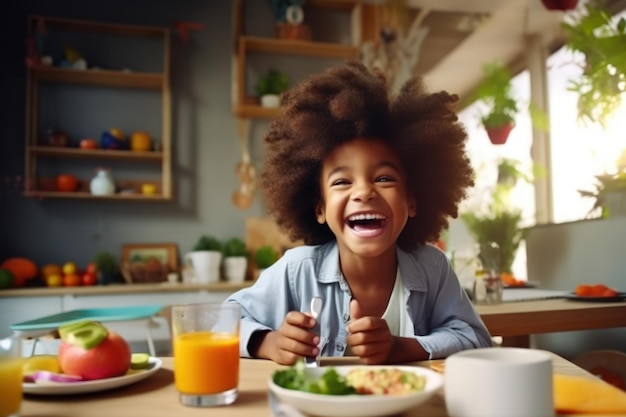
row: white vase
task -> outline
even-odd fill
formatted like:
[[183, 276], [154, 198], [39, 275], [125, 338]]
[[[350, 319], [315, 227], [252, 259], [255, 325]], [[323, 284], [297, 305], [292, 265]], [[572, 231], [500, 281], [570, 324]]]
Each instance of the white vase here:
[[245, 280], [247, 267], [247, 258], [244, 256], [235, 256], [233, 257], [225, 257], [223, 261], [224, 273], [225, 278], [229, 282], [242, 282]]
[[90, 190], [91, 194], [103, 196], [104, 195], [110, 195], [114, 194], [115, 190], [115, 185], [111, 175], [110, 171], [106, 169], [98, 169], [95, 176], [92, 179], [90, 183]]

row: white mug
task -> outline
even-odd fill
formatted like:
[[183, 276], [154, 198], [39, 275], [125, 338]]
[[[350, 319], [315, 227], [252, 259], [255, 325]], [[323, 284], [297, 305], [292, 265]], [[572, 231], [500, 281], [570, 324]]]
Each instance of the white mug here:
[[448, 414], [452, 417], [551, 417], [555, 416], [553, 397], [552, 360], [550, 352], [534, 349], [495, 347], [465, 350], [448, 357], [445, 362], [445, 377], [444, 381], [445, 399]]
[[221, 252], [215, 251], [193, 251], [185, 254], [184, 259], [185, 267], [189, 267], [192, 269], [195, 276], [195, 282], [201, 284], [217, 283], [220, 278], [220, 268], [222, 255]]

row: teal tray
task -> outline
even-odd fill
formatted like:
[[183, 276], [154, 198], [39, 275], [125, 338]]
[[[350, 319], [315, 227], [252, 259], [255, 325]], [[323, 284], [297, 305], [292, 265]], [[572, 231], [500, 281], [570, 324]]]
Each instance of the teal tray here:
[[56, 328], [65, 324], [82, 320], [91, 320], [103, 322], [112, 321], [126, 321], [146, 319], [155, 316], [163, 309], [163, 305], [147, 305], [149, 306], [125, 307], [83, 309], [73, 310], [11, 325], [11, 330], [18, 331], [41, 330]]

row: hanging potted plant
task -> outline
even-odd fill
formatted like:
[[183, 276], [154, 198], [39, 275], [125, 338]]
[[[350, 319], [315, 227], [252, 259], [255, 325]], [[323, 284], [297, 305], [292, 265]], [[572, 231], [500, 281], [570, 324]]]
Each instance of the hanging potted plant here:
[[267, 73], [259, 77], [256, 86], [256, 92], [262, 107], [271, 108], [275, 108], [279, 107], [281, 103], [280, 94], [289, 88], [289, 79], [286, 74], [275, 69], [270, 69]]
[[481, 121], [487, 132], [490, 141], [494, 144], [504, 144], [515, 125], [515, 117], [518, 112], [518, 103], [512, 95], [511, 75], [508, 69], [499, 63], [495, 62], [483, 65], [483, 71], [485, 75], [475, 92], [474, 98], [483, 102], [489, 109], [487, 114], [481, 117]]
[[604, 128], [608, 117], [613, 114], [615, 110], [621, 106], [623, 95], [626, 91], [626, 23], [626, 18], [615, 19], [610, 12], [596, 3], [590, 2], [585, 4], [580, 12], [567, 15], [562, 24], [567, 37], [565, 47], [584, 56], [584, 60], [581, 64], [583, 71], [579, 78], [570, 80], [569, 90], [578, 93], [578, 119], [583, 122], [598, 123]]

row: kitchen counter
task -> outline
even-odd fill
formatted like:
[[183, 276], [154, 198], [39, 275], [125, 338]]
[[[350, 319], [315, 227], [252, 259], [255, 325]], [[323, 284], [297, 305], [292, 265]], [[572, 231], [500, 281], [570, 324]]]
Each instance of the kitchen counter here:
[[0, 290], [0, 298], [9, 297], [35, 297], [75, 295], [77, 296], [94, 295], [128, 294], [151, 293], [163, 293], [186, 292], [198, 291], [219, 292], [226, 292], [231, 293], [241, 289], [252, 285], [255, 281], [246, 281], [239, 283], [221, 282], [213, 284], [168, 283], [120, 284], [101, 286], [51, 287], [35, 287]]

